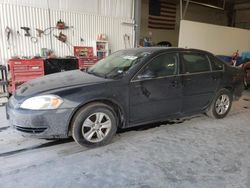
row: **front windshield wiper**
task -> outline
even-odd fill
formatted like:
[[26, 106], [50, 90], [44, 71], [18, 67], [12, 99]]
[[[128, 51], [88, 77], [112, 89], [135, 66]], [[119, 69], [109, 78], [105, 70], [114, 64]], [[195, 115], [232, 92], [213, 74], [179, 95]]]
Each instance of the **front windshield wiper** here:
[[105, 78], [116, 79], [122, 78], [126, 73], [127, 72], [122, 72], [118, 73], [115, 73], [111, 74], [113, 73], [105, 74]]
[[105, 78], [106, 79], [107, 78], [106, 75], [102, 75], [97, 73], [98, 72], [90, 71], [86, 70], [86, 73], [91, 74], [98, 77]]

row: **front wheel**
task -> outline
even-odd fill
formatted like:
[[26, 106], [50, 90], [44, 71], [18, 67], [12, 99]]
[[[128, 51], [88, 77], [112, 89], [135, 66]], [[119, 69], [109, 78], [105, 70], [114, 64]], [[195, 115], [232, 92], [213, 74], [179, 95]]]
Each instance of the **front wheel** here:
[[207, 112], [207, 115], [213, 118], [219, 119], [223, 118], [227, 115], [231, 108], [232, 104], [232, 95], [230, 91], [226, 89], [221, 89], [216, 95]]
[[73, 119], [72, 131], [72, 135], [74, 139], [79, 145], [83, 146], [92, 147], [96, 147], [105, 145], [109, 143], [116, 132], [117, 128], [117, 119], [115, 114], [112, 108], [104, 104], [100, 103], [95, 103], [88, 105], [79, 110]]

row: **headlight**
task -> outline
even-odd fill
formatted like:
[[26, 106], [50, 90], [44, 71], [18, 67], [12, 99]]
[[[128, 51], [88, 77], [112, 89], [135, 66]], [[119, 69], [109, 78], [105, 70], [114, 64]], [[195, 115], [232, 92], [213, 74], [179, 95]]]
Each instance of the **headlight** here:
[[40, 110], [57, 109], [63, 102], [63, 101], [59, 96], [53, 95], [41, 95], [43, 96], [38, 96], [27, 99], [21, 104], [20, 108], [25, 109], [36, 110]]

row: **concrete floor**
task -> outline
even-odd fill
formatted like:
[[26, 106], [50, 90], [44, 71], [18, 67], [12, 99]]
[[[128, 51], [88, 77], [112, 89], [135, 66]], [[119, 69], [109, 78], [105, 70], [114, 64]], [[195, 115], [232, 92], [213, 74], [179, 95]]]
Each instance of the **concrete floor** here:
[[118, 134], [110, 145], [100, 148], [92, 149], [82, 148], [75, 144], [71, 139], [59, 141], [50, 141], [35, 139], [24, 138], [16, 134], [13, 130], [9, 128], [4, 115], [4, 108], [0, 108], [0, 187], [3, 188], [23, 187], [27, 188], [52, 187], [103, 187], [125, 187], [138, 188], [176, 187], [219, 188], [224, 187], [231, 188], [250, 188], [250, 93], [246, 91], [240, 101], [233, 104], [233, 108], [231, 112], [225, 119], [219, 120], [214, 120], [202, 115], [193, 118], [182, 123], [170, 124], [163, 125], [147, 129], [137, 129], [123, 132]]

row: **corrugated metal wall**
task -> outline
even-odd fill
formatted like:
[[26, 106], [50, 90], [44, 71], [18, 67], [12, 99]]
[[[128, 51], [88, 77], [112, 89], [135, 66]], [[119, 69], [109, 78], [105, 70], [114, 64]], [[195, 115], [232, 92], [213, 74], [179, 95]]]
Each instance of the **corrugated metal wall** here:
[[[52, 48], [58, 56], [72, 55], [73, 51], [73, 46], [81, 45], [82, 46], [92, 46], [94, 41], [99, 33], [103, 33], [107, 35], [110, 45], [112, 53], [113, 52], [118, 50], [124, 48], [123, 35], [127, 34], [131, 36], [131, 45], [133, 42], [133, 30], [132, 26], [121, 24], [123, 22], [132, 23], [132, 20], [128, 18], [118, 18], [87, 14], [52, 10], [30, 7], [8, 4], [0, 4], [0, 60], [2, 64], [5, 64], [7, 59], [14, 55], [23, 56], [33, 56], [40, 53], [41, 48]], [[50, 27], [50, 19], [52, 28], [60, 18], [69, 26], [73, 28], [61, 31], [68, 36], [70, 46], [67, 45], [57, 40], [52, 34], [58, 35], [59, 31], [55, 29], [51, 32], [52, 37], [49, 35], [44, 35], [40, 38], [38, 38], [38, 43], [32, 43], [29, 37], [24, 37], [24, 31], [19, 28], [23, 26], [30, 27], [32, 36], [36, 36], [36, 27], [43, 30]], [[8, 25], [13, 31], [11, 35], [8, 43], [6, 37], [5, 29]], [[81, 42], [80, 38], [84, 38], [84, 42]]]
[[0, 0], [0, 3], [4, 3], [11, 4], [26, 6], [38, 8], [43, 8], [47, 9], [48, 7], [53, 10], [69, 11], [74, 12], [80, 12], [89, 13], [97, 15], [108, 16], [112, 16], [122, 18], [132, 18], [133, 12], [133, 6], [134, 0], [39, 0]]

